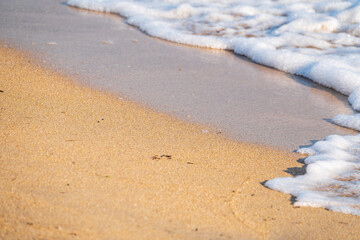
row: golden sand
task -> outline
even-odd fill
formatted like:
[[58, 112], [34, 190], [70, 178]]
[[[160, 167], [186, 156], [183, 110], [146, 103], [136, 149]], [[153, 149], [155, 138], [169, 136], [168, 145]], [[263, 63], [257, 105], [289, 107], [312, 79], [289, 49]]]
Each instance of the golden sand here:
[[0, 133], [0, 239], [357, 239], [360, 234], [360, 217], [327, 211], [319, 208], [293, 207], [290, 196], [265, 188], [261, 183], [272, 178], [290, 175], [283, 170], [302, 166], [295, 161], [301, 156], [265, 147], [235, 142], [211, 132], [203, 131], [204, 127], [182, 122], [165, 115], [100, 92], [76, 85], [60, 74], [40, 67], [34, 60], [14, 49], [0, 47]]

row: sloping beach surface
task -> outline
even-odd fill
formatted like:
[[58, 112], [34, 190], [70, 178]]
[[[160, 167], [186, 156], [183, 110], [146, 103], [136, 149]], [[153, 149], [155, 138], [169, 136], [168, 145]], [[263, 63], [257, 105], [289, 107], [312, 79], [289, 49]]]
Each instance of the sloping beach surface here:
[[0, 129], [1, 152], [0, 163], [0, 239], [208, 239], [357, 239], [360, 233], [360, 219], [356, 216], [332, 212], [317, 208], [301, 208], [291, 205], [289, 196], [266, 188], [261, 183], [272, 178], [301, 172], [301, 164], [295, 162], [299, 155], [248, 144], [244, 144], [226, 139], [213, 132], [204, 133], [203, 126], [197, 126], [175, 120], [163, 114], [147, 110], [131, 102], [121, 101], [115, 97], [74, 85], [68, 78], [38, 66], [35, 60], [9, 48], [0, 47], [1, 120]]
[[[0, 38], [32, 51], [37, 51], [43, 64], [55, 64], [55, 68], [67, 70], [69, 74], [80, 73], [77, 79], [96, 87], [122, 95], [183, 118], [212, 125], [216, 131], [209, 127], [201, 127], [201, 135], [212, 131], [246, 141], [265, 144], [292, 150], [303, 144], [308, 144], [310, 140], [317, 140], [329, 134], [339, 134], [354, 133], [353, 131], [337, 127], [325, 121], [340, 113], [348, 114], [353, 111], [348, 107], [344, 96], [300, 78], [292, 76], [248, 62], [227, 52], [206, 50], [165, 43], [157, 39], [151, 39], [135, 29], [123, 24], [121, 18], [115, 18], [111, 15], [102, 16], [69, 8], [59, 1], [0, 1], [0, 13], [1, 25]], [[352, 206], [344, 212], [354, 213], [358, 203], [357, 181], [358, 177], [357, 137], [330, 138], [326, 141], [303, 151], [318, 156], [306, 159], [306, 163], [320, 162], [329, 156], [327, 149], [335, 150], [333, 166], [339, 172], [333, 171], [329, 181], [320, 186], [321, 181], [308, 183], [306, 191], [315, 191], [321, 194], [330, 192], [330, 199], [338, 198], [338, 202], [342, 203], [349, 199]], [[331, 209], [331, 205], [314, 204], [312, 195], [308, 198], [299, 198], [297, 188], [303, 189], [298, 180], [291, 178], [288, 185], [276, 184], [273, 188], [296, 195], [303, 205], [324, 206]], [[268, 171], [272, 171], [268, 164], [296, 175], [304, 171], [293, 167], [295, 158], [287, 157], [276, 157], [278, 162], [269, 163], [267, 155], [262, 161], [263, 167], [268, 167]], [[152, 156], [153, 160], [173, 159], [171, 154], [159, 153]], [[294, 231], [277, 230], [272, 225], [269, 237]], [[48, 146], [44, 147], [34, 138], [35, 150], [46, 153]], [[254, 180], [254, 184], [263, 188], [259, 183], [275, 177], [269, 173], [263, 178]], [[326, 167], [317, 172], [323, 177], [328, 166], [325, 162]], [[28, 142], [22, 142], [14, 148], [27, 146]], [[267, 211], [257, 206], [260, 216]], [[255, 230], [257, 239], [264, 230]], [[235, 173], [224, 172], [225, 175], [237, 177]], [[256, 219], [244, 224], [252, 225], [260, 219]], [[242, 191], [252, 191], [254, 187], [250, 186]], [[226, 157], [216, 164], [224, 165]], [[254, 159], [246, 154], [247, 161]], [[250, 166], [241, 169], [248, 174], [247, 170]], [[54, 130], [58, 122], [54, 120]], [[134, 153], [142, 152], [137, 148]], [[70, 94], [69, 87], [65, 94]], [[40, 130], [44, 125], [38, 124]], [[276, 176], [284, 176], [282, 172]], [[111, 175], [103, 175], [106, 179]], [[315, 230], [315, 234], [323, 233]], [[12, 122], [18, 123], [18, 118]], [[71, 142], [75, 139], [65, 139]], [[196, 145], [194, 140], [190, 145]], [[100, 148], [94, 148], [101, 153]], [[291, 207], [290, 200], [286, 202]], [[356, 94], [352, 98], [355, 102]], [[311, 214], [304, 216], [311, 218]], [[237, 149], [238, 154], [242, 153]]]
[[[263, 0], [250, 2], [245, 0], [213, 1], [205, 0], [200, 1], [184, 0], [123, 1], [115, 0], [69, 0], [68, 5], [99, 11], [116, 13], [126, 17], [128, 23], [136, 26], [151, 35], [175, 42], [210, 48], [233, 50], [235, 53], [245, 55], [254, 61], [286, 72], [303, 76], [346, 95], [349, 95], [349, 101], [355, 110], [360, 110], [360, 47], [360, 4], [358, 0], [338, 1], [326, 1], [322, 0], [310, 1], [302, 0], [290, 1], [286, 0], [274, 1]], [[306, 159], [304, 163], [309, 164], [306, 175], [292, 179], [278, 179], [266, 183], [268, 187], [297, 196], [297, 205], [308, 206], [325, 207], [332, 210], [360, 215], [360, 192], [359, 188], [360, 178], [360, 136], [345, 137], [331, 136], [310, 148], [300, 150], [315, 155]], [[332, 120], [336, 124], [360, 130], [360, 114], [347, 116], [342, 114]]]

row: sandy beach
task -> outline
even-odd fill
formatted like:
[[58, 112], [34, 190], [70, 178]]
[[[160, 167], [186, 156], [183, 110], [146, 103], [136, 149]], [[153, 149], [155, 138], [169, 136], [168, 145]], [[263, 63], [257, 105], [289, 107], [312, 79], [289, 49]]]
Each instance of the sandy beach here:
[[[356, 132], [329, 123], [328, 119], [339, 113], [352, 113], [345, 96], [306, 80], [255, 64], [228, 52], [189, 47], [152, 38], [125, 24], [120, 17], [68, 8], [61, 1], [30, 0], [0, 1], [0, 239], [358, 239], [360, 232], [360, 217], [329, 211], [321, 208], [299, 207], [293, 205], [294, 197], [266, 188], [263, 183], [274, 178], [304, 174], [303, 156], [292, 152], [301, 145], [307, 145], [330, 134], [352, 134]], [[107, 24], [111, 25], [109, 29], [102, 27]]]
[[0, 1], [0, 39], [37, 54], [39, 59], [52, 67], [73, 76], [75, 81], [142, 103], [148, 107], [188, 121], [210, 125], [227, 136], [237, 140], [267, 145], [292, 151], [332, 134], [347, 135], [357, 132], [331, 124], [328, 120], [339, 114], [349, 114], [353, 112], [345, 96], [306, 79], [291, 75], [253, 63], [246, 59], [227, 51], [205, 49], [176, 44], [150, 37], [139, 30], [126, 24], [122, 18], [116, 15], [102, 14], [69, 7], [60, 0], [19, 0], [15, 1]]
[[35, 60], [11, 48], [1, 47], [0, 54], [1, 104], [0, 219], [0, 238], [6, 239], [227, 239], [356, 239], [360, 232], [359, 217], [316, 208], [296, 207], [292, 205], [290, 196], [266, 188], [261, 184], [268, 179], [302, 173], [302, 164], [295, 161], [303, 156], [269, 148], [232, 141], [221, 136], [215, 131], [205, 132], [203, 126], [183, 122], [104, 93], [78, 86], [65, 76], [40, 67]]

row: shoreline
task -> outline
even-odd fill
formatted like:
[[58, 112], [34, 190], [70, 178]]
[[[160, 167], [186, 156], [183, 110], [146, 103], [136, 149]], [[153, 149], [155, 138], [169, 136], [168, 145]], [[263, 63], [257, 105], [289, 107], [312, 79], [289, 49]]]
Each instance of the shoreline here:
[[291, 206], [291, 196], [265, 188], [261, 183], [272, 178], [302, 173], [302, 164], [296, 161], [301, 155], [246, 143], [242, 143], [222, 137], [213, 132], [205, 133], [201, 126], [179, 121], [169, 116], [146, 109], [138, 105], [95, 90], [79, 86], [63, 75], [34, 64], [32, 59], [14, 49], [0, 47], [1, 111], [1, 153], [0, 236], [6, 240], [18, 237], [37, 238], [62, 238], [87, 239], [110, 238], [145, 239], [207, 239], [211, 238], [228, 239], [302, 239], [306, 238], [321, 239], [335, 238], [356, 239], [360, 232], [360, 217], [332, 212], [323, 209]]
[[41, 61], [54, 64], [54, 68], [73, 76], [82, 84], [118, 95], [142, 104], [157, 111], [165, 113], [187, 121], [209, 125], [226, 136], [236, 140], [272, 146], [291, 151], [332, 134], [344, 135], [353, 134], [357, 132], [331, 124], [328, 120], [339, 114], [353, 114], [345, 96], [302, 78], [293, 76], [250, 62], [244, 58], [225, 51], [203, 49], [176, 44], [150, 37], [128, 25], [119, 17], [111, 17], [87, 11], [73, 9], [61, 4], [61, 0], [47, 1], [21, 0], [16, 3], [10, 1], [1, 3], [0, 13], [0, 39], [13, 43], [17, 46], [40, 55]]

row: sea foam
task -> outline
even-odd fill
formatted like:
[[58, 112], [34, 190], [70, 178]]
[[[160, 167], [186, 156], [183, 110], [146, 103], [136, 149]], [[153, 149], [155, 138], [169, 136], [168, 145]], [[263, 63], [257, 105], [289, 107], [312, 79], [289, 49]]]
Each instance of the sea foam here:
[[319, 141], [309, 148], [300, 149], [299, 153], [313, 154], [305, 159], [305, 164], [309, 164], [306, 169], [306, 174], [294, 177], [278, 178], [266, 182], [266, 186], [276, 190], [296, 196], [296, 201], [295, 205], [301, 206], [324, 207], [330, 210], [357, 215], [360, 215], [360, 135], [352, 136], [344, 136], [330, 135], [322, 141]]
[[[236, 53], [247, 56], [255, 62], [290, 73], [302, 76], [349, 96], [349, 101], [355, 110], [360, 110], [360, 0], [279, 0], [275, 1], [267, 0], [161, 0], [68, 0], [69, 5], [88, 9], [119, 14], [124, 17], [129, 24], [136, 26], [147, 34], [171, 41], [191, 45], [212, 48], [232, 50]], [[304, 160], [308, 164], [306, 175], [290, 178], [280, 178], [268, 181], [266, 186], [297, 196], [297, 205], [319, 206], [338, 211], [360, 215], [360, 199], [358, 190], [360, 186], [359, 169], [359, 136], [330, 136], [310, 147], [299, 151], [314, 154]], [[339, 125], [360, 130], [360, 115], [348, 116], [338, 115], [332, 121]]]

